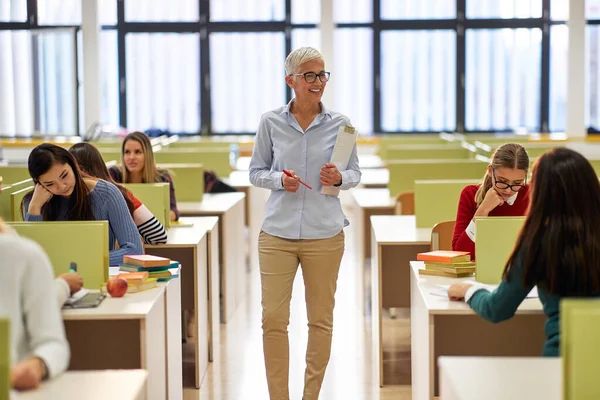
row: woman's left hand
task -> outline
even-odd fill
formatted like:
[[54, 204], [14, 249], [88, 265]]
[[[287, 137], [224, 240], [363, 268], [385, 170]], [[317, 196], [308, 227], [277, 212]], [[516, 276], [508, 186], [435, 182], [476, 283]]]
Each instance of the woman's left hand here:
[[449, 299], [457, 301], [463, 300], [469, 288], [473, 286], [472, 284], [466, 283], [455, 283], [450, 286], [448, 290], [448, 295]]
[[337, 168], [334, 163], [328, 163], [321, 167], [320, 178], [320, 183], [324, 186], [328, 186], [339, 185], [342, 180], [341, 174]]

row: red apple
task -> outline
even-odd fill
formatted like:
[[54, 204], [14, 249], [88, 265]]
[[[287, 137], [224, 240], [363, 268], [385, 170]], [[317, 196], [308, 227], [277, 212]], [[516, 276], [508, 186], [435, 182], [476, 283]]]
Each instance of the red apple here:
[[126, 280], [122, 278], [112, 277], [107, 281], [107, 290], [111, 297], [123, 297], [128, 289], [128, 285]]

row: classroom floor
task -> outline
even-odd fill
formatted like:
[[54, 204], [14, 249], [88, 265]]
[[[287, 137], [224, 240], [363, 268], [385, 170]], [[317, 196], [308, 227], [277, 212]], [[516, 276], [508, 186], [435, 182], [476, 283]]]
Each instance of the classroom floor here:
[[[339, 276], [335, 311], [334, 334], [331, 356], [320, 397], [327, 400], [411, 400], [410, 379], [410, 323], [407, 310], [399, 310], [397, 319], [384, 319], [385, 380], [397, 384], [382, 388], [374, 381], [369, 318], [363, 316], [364, 301], [357, 295], [361, 284], [359, 268], [352, 250], [355, 246], [351, 229], [346, 229], [346, 249]], [[262, 351], [262, 341], [259, 273], [256, 268], [251, 273], [247, 296], [229, 323], [221, 326], [220, 361], [210, 365], [200, 390], [184, 389], [184, 400], [268, 400], [268, 396]], [[305, 352], [307, 340], [307, 324], [302, 277], [300, 268], [294, 284], [291, 308], [291, 320], [289, 328], [290, 348], [290, 400], [300, 400], [302, 396]], [[351, 211], [346, 211], [347, 218], [352, 221]]]

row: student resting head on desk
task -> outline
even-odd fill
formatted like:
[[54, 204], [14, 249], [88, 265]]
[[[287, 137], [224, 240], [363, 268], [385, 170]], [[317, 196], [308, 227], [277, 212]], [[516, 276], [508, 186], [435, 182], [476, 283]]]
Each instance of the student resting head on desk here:
[[[351, 124], [349, 118], [339, 113], [326, 109], [321, 101], [330, 73], [326, 71], [322, 55], [315, 48], [304, 47], [291, 52], [285, 62], [286, 82], [296, 96], [286, 105], [263, 114], [256, 135], [249, 173], [251, 184], [271, 191], [259, 240], [259, 258], [262, 292], [262, 321], [265, 363], [270, 399], [288, 399], [289, 344], [287, 332], [293, 281], [300, 263], [303, 271], [309, 326], [304, 392], [303, 399], [318, 399], [330, 354], [332, 337], [334, 300], [339, 269], [344, 250], [344, 237], [343, 228], [349, 224], [344, 215], [339, 197], [321, 194], [322, 187], [335, 186], [344, 191], [356, 186], [361, 178], [355, 144], [346, 167], [342, 172], [330, 161], [340, 126]], [[312, 190], [301, 184], [300, 179], [305, 180]]]
[[511, 318], [532, 288], [537, 285], [544, 312], [548, 318], [545, 325], [546, 341], [543, 351], [543, 356], [559, 356], [559, 304], [562, 297], [596, 297], [600, 295], [600, 184], [592, 165], [580, 154], [567, 148], [556, 148], [545, 153], [536, 162], [533, 168], [530, 208], [514, 250], [507, 263], [499, 287], [491, 293], [477, 285], [462, 283], [452, 284], [448, 291], [449, 298], [456, 300], [464, 299], [477, 314], [492, 322], [498, 322]]
[[[55, 145], [46, 143], [33, 148], [28, 160], [28, 166], [30, 175], [36, 185], [34, 191], [25, 196], [21, 205], [25, 221], [73, 221], [106, 220], [109, 224], [110, 265], [119, 265], [122, 261], [124, 255], [143, 254], [143, 249], [137, 228], [130, 214], [125, 201], [120, 191], [111, 183], [101, 180], [84, 179], [81, 175], [78, 165], [75, 159], [67, 150]], [[115, 242], [119, 243], [120, 248], [115, 250]]]
[[114, 184], [122, 194], [127, 204], [130, 213], [138, 229], [140, 235], [146, 244], [165, 244], [167, 241], [167, 235], [164, 227], [140, 200], [135, 197], [129, 190], [115, 182], [112, 178], [100, 153], [96, 147], [89, 143], [80, 142], [72, 146], [69, 151], [77, 161], [84, 177], [96, 178], [104, 180]]
[[121, 166], [117, 167], [110, 167], [109, 172], [115, 182], [122, 183], [145, 183], [168, 182], [170, 191], [170, 215], [171, 221], [175, 221], [179, 219], [179, 212], [177, 208], [174, 185], [171, 177], [167, 171], [158, 169], [155, 163], [152, 146], [149, 137], [141, 132], [134, 132], [127, 135], [124, 139], [122, 145], [122, 155]]
[[452, 249], [456, 251], [469, 251], [473, 260], [475, 259], [475, 217], [486, 216], [522, 216], [526, 214], [529, 203], [529, 188], [526, 183], [529, 166], [529, 157], [524, 147], [515, 143], [507, 143], [497, 148], [491, 158], [491, 163], [487, 169], [481, 184], [465, 186], [460, 196], [452, 242]]
[[11, 387], [18, 390], [24, 390], [36, 388], [42, 380], [55, 377], [65, 371], [69, 363], [70, 352], [58, 304], [55, 300], [52, 266], [43, 249], [34, 241], [19, 236], [0, 220], [0, 295], [0, 315], [10, 318], [10, 377]]

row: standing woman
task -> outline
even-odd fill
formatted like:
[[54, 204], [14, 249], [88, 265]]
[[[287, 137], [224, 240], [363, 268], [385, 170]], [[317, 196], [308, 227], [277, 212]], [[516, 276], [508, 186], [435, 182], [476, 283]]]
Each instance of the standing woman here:
[[165, 244], [167, 241], [167, 234], [163, 226], [143, 203], [132, 194], [129, 190], [115, 182], [112, 178], [100, 153], [96, 147], [89, 143], [80, 142], [72, 146], [69, 151], [76, 159], [83, 174], [93, 178], [101, 179], [114, 184], [122, 194], [127, 204], [128, 208], [141, 236], [146, 244]]
[[[125, 255], [136, 255], [144, 253], [137, 228], [130, 214], [125, 201], [120, 191], [111, 183], [101, 180], [83, 179], [75, 158], [64, 148], [51, 144], [45, 143], [34, 148], [30, 154], [28, 161], [29, 173], [35, 184], [35, 190], [24, 197], [22, 204], [22, 209], [25, 221], [70, 221], [107, 220], [109, 224], [109, 235], [110, 265], [119, 265]], [[121, 248], [115, 249], [117, 241]]]
[[170, 215], [171, 221], [175, 221], [179, 219], [179, 212], [177, 208], [174, 185], [172, 179], [166, 170], [160, 170], [156, 167], [151, 143], [148, 137], [144, 133], [138, 132], [134, 132], [129, 134], [124, 138], [122, 146], [122, 162], [120, 167], [112, 167], [108, 170], [115, 182], [122, 183], [145, 183], [168, 182], [170, 189]]
[[491, 216], [525, 216], [529, 205], [529, 187], [527, 183], [527, 175], [530, 161], [526, 150], [522, 145], [515, 143], [507, 143], [497, 148], [491, 158], [491, 162], [486, 171], [481, 184], [466, 186], [460, 195], [452, 243], [452, 249], [456, 251], [469, 251], [473, 260], [475, 259], [475, 218]]
[[[250, 166], [250, 180], [253, 185], [271, 190], [259, 239], [259, 259], [261, 274], [263, 316], [262, 321], [264, 354], [268, 386], [271, 400], [289, 400], [289, 344], [287, 331], [293, 282], [300, 263], [305, 287], [309, 331], [303, 400], [314, 400], [318, 398], [330, 354], [332, 337], [334, 300], [339, 269], [344, 250], [344, 237], [343, 228], [349, 224], [343, 213], [339, 198], [321, 194], [322, 186], [336, 186], [345, 191], [358, 185], [361, 175], [355, 146], [346, 170], [339, 171], [334, 164], [329, 163], [340, 125], [351, 125], [348, 117], [325, 108], [321, 101], [330, 73], [325, 70], [323, 57], [316, 49], [305, 47], [291, 52], [285, 61], [286, 83], [293, 90], [296, 96], [286, 105], [262, 115], [256, 138]], [[299, 183], [300, 179], [312, 187], [312, 191]], [[290, 171], [291, 177], [282, 173], [284, 169]]]

